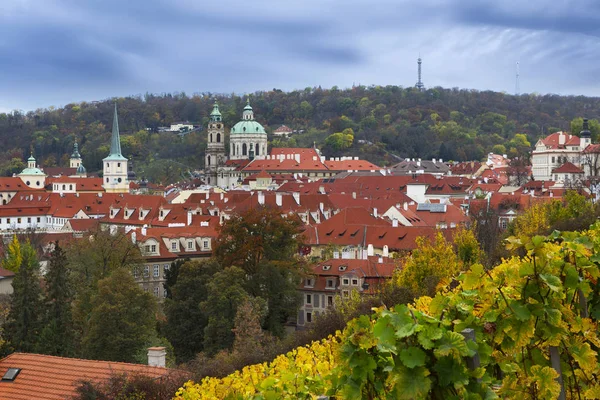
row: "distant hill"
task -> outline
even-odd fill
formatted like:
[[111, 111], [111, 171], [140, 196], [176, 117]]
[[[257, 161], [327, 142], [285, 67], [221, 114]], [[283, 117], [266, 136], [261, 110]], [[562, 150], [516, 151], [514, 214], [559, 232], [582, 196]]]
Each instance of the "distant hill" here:
[[[539, 137], [557, 130], [569, 130], [572, 119], [584, 116], [592, 119], [600, 117], [600, 97], [538, 95], [532, 94], [516, 96], [497, 92], [435, 88], [421, 92], [415, 89], [392, 86], [359, 86], [344, 90], [315, 88], [286, 92], [277, 89], [251, 94], [251, 102], [257, 119], [271, 132], [283, 124], [303, 133], [293, 135], [287, 140], [270, 137], [274, 146], [306, 147], [317, 144], [326, 156], [358, 155], [383, 166], [397, 162], [398, 157], [453, 160], [481, 159], [490, 151], [512, 155], [526, 153]], [[74, 140], [78, 140], [86, 169], [91, 172], [101, 170], [101, 161], [108, 151], [114, 100], [118, 102], [124, 154], [132, 159], [138, 173], [155, 181], [175, 180], [186, 169], [202, 168], [203, 153], [206, 143], [204, 132], [194, 132], [182, 137], [169, 133], [157, 133], [158, 127], [186, 121], [195, 124], [205, 125], [215, 97], [219, 102], [225, 124], [230, 127], [240, 119], [245, 99], [236, 95], [219, 95], [204, 93], [191, 96], [180, 93], [120, 98], [88, 103], [69, 104], [62, 108], [41, 109], [24, 114], [18, 111], [0, 115], [0, 173], [7, 175], [19, 170], [32, 145], [39, 163], [46, 166], [66, 165]], [[354, 135], [353, 144], [348, 148], [337, 147], [334, 140], [327, 141], [327, 136], [351, 128]]]

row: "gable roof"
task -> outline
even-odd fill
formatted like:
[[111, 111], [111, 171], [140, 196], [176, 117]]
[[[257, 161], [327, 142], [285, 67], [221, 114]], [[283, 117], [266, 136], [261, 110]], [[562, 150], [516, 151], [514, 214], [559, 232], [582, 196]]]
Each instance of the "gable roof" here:
[[4, 375], [9, 368], [21, 368], [20, 372], [14, 381], [0, 381], [0, 398], [15, 400], [29, 400], [33, 398], [40, 400], [61, 400], [70, 398], [76, 394], [75, 390], [80, 380], [102, 381], [107, 379], [114, 373], [121, 373], [142, 374], [157, 378], [168, 374], [169, 370], [165, 368], [117, 362], [99, 361], [24, 353], [13, 353], [0, 361], [0, 375]]
[[[567, 146], [580, 146], [580, 137], [565, 133], [561, 131], [562, 132], [556, 132], [539, 141], [549, 149], [563, 149]], [[562, 139], [565, 143], [560, 143]]]
[[552, 170], [552, 173], [564, 173], [579, 174], [583, 174], [583, 171], [572, 163], [571, 162], [567, 162]]

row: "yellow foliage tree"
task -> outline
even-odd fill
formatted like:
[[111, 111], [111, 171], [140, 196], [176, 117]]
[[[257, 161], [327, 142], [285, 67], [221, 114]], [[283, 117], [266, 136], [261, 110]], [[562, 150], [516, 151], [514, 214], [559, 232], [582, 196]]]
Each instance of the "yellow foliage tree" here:
[[447, 241], [441, 232], [438, 232], [433, 242], [426, 238], [422, 237], [417, 238], [416, 243], [416, 248], [411, 254], [406, 256], [403, 260], [401, 269], [396, 273], [392, 280], [392, 284], [409, 288], [417, 296], [434, 294], [439, 283], [458, 273], [461, 267], [461, 263], [454, 251], [452, 244]]
[[21, 245], [16, 235], [13, 235], [13, 239], [9, 244], [6, 258], [3, 260], [2, 267], [15, 273], [17, 273], [22, 263]]

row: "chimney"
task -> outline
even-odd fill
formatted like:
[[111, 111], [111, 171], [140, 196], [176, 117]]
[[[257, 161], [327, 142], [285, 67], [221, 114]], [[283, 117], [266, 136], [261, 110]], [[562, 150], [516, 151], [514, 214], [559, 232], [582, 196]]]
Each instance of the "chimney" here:
[[206, 192], [206, 197], [204, 197], [208, 200], [210, 196], [210, 193], [208, 192]]
[[187, 225], [190, 226], [192, 225], [192, 212], [193, 211], [189, 210], [187, 212]]
[[374, 248], [372, 244], [369, 244], [367, 248], [367, 256], [373, 256], [374, 254]]
[[260, 192], [257, 192], [257, 198], [258, 202], [260, 205], [264, 205], [265, 204], [265, 200], [264, 193], [262, 191], [258, 191]]
[[165, 368], [166, 366], [166, 351], [165, 347], [149, 347], [148, 350], [148, 366], [160, 367]]
[[340, 257], [340, 255], [338, 251], [334, 251], [333, 254], [333, 258], [335, 259], [339, 259]]
[[565, 135], [561, 132], [560, 131], [558, 139], [559, 145], [564, 145], [566, 140], [566, 135]]
[[300, 163], [300, 154], [294, 154], [294, 158], [297, 163]]
[[276, 198], [276, 204], [279, 208], [280, 207], [282, 206], [282, 194], [278, 192], [276, 194], [275, 192]]
[[408, 202], [404, 202], [403, 204], [403, 208], [406, 212], [408, 209]]
[[374, 207], [373, 210], [373, 216], [376, 218], [378, 218], [378, 212], [377, 208]]
[[147, 234], [147, 225], [143, 225], [141, 229], [141, 234], [144, 236], [148, 235]]
[[355, 199], [356, 199], [357, 195], [356, 192], [352, 192], [352, 198]]
[[292, 194], [294, 199], [297, 203], [299, 206], [300, 204], [300, 193], [298, 192], [293, 192]]
[[378, 263], [381, 264], [383, 263], [383, 258], [381, 257], [378, 258]]
[[398, 227], [398, 219], [394, 218], [392, 221], [392, 226], [394, 227]]
[[136, 244], [136, 232], [132, 232], [131, 235], [131, 239], [133, 244]]
[[389, 255], [389, 249], [387, 245], [384, 245], [383, 250], [383, 257], [388, 257]]

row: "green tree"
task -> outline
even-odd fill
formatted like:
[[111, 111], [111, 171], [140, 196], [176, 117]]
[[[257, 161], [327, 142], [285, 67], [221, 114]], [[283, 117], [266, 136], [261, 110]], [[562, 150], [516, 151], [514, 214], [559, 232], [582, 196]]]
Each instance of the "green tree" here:
[[47, 272], [45, 276], [46, 286], [45, 301], [46, 305], [45, 309], [44, 326], [42, 330], [41, 337], [38, 347], [38, 352], [45, 354], [60, 356], [70, 356], [74, 354], [76, 346], [72, 314], [72, 310], [73, 290], [65, 252], [56, 241], [50, 260]]
[[[589, 129], [592, 135], [592, 139], [593, 138], [595, 142], [600, 136], [600, 122], [596, 119], [592, 119], [588, 121]], [[583, 129], [583, 117], [579, 117], [572, 120], [570, 124], [571, 133], [578, 136]]]
[[202, 262], [194, 261], [189, 261], [178, 267], [177, 282], [168, 288], [170, 297], [165, 300], [164, 309], [166, 317], [166, 322], [163, 333], [173, 346], [178, 363], [189, 361], [198, 353], [204, 350], [204, 331], [208, 323], [208, 316], [200, 307], [201, 303], [207, 300], [208, 293], [207, 284], [219, 266], [213, 261]]
[[133, 362], [137, 354], [151, 337], [155, 335], [155, 331], [157, 306], [154, 297], [140, 288], [134, 280], [130, 272], [124, 269], [117, 269], [110, 276], [99, 281], [97, 293], [93, 296], [88, 330], [82, 339], [83, 353], [86, 358], [114, 361]]
[[14, 292], [11, 296], [11, 302], [10, 309], [4, 329], [5, 336], [11, 347], [14, 351], [29, 352], [34, 352], [39, 342], [39, 338], [42, 316], [43, 306], [39, 275], [39, 265], [36, 253], [32, 246], [28, 243], [21, 245], [21, 252], [22, 262], [12, 282]]
[[234, 321], [239, 305], [243, 303], [250, 297], [244, 288], [246, 277], [246, 273], [238, 267], [232, 266], [216, 273], [208, 284], [208, 295], [206, 300], [201, 304], [201, 308], [208, 317], [208, 324], [205, 329], [204, 336], [204, 349], [208, 354], [213, 354], [222, 349], [230, 348], [233, 343], [235, 335], [233, 331], [234, 325]]

